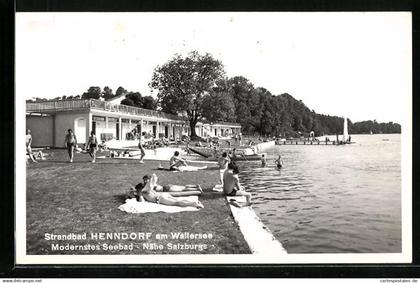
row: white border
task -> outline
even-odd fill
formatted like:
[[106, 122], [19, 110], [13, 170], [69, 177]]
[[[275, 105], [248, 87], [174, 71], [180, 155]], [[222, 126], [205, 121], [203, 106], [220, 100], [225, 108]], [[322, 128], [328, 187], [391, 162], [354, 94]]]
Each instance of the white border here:
[[[401, 194], [402, 240], [402, 253], [353, 254], [290, 254], [278, 256], [272, 255], [268, 256], [252, 255], [143, 255], [26, 255], [26, 172], [24, 144], [25, 120], [25, 100], [23, 96], [15, 95], [15, 164], [16, 168], [15, 183], [16, 195], [15, 199], [16, 211], [15, 227], [16, 249], [16, 264], [255, 264], [286, 263], [290, 264], [323, 263], [410, 263], [412, 258], [412, 152], [412, 76], [410, 76], [406, 93], [399, 97], [404, 100], [407, 109], [402, 120], [401, 150], [402, 190]], [[16, 94], [19, 94], [19, 82], [17, 78], [16, 83]], [[16, 46], [20, 44], [16, 36]], [[411, 24], [411, 13], [406, 12], [410, 17]], [[407, 56], [412, 56], [410, 47], [410, 52]]]

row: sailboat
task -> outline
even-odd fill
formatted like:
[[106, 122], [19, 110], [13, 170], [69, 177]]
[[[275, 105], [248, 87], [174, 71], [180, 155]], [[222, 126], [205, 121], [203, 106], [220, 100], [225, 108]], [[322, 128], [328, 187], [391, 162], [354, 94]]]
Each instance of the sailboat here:
[[343, 143], [347, 143], [349, 141], [348, 126], [347, 118], [344, 118], [343, 133]]

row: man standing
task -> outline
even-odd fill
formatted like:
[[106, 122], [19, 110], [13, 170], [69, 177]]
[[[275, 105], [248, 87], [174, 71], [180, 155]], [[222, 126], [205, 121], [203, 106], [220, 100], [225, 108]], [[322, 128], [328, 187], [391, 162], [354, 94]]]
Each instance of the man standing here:
[[145, 132], [142, 132], [139, 136], [139, 142], [138, 146], [140, 150], [141, 154], [140, 159], [140, 163], [144, 163], [143, 159], [145, 155], [144, 142], [144, 140]]
[[32, 162], [36, 163], [38, 162], [34, 159], [32, 150], [31, 148], [32, 138], [30, 129], [26, 129], [26, 151], [29, 156], [29, 157]]
[[77, 145], [77, 141], [76, 137], [73, 132], [72, 129], [68, 129], [68, 132], [66, 136], [65, 135], [65, 140], [64, 142], [67, 149], [70, 160], [68, 161], [71, 163], [73, 162], [74, 150]]

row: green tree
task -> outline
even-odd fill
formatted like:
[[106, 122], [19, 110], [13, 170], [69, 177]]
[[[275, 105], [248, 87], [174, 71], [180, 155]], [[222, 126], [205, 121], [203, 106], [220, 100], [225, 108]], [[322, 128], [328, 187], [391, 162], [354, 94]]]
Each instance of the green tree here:
[[115, 96], [125, 95], [128, 94], [128, 91], [122, 87], [120, 86], [119, 86], [116, 91]]
[[102, 97], [106, 100], [108, 100], [114, 97], [115, 96], [112, 91], [112, 89], [107, 86], [105, 86], [102, 93]]
[[156, 110], [157, 106], [157, 102], [156, 101], [153, 97], [149, 96], [147, 96], [143, 97], [139, 92], [129, 92], [126, 96], [121, 102], [121, 104], [131, 106], [153, 110]]
[[195, 127], [198, 121], [203, 120], [203, 103], [205, 96], [209, 95], [218, 80], [222, 79], [224, 74], [223, 66], [221, 62], [215, 59], [209, 54], [201, 55], [197, 52], [193, 51], [185, 58], [177, 54], [169, 61], [163, 65], [157, 67], [154, 71], [150, 87], [158, 91], [158, 99], [163, 111], [176, 114], [185, 113], [190, 124], [191, 134], [192, 138], [196, 136]]
[[82, 94], [82, 99], [99, 99], [101, 96], [102, 95], [101, 88], [96, 86], [91, 86], [86, 92]]
[[232, 98], [229, 94], [222, 92], [212, 92], [208, 95], [203, 98], [202, 114], [204, 118], [205, 117], [207, 121], [212, 122], [223, 121], [234, 122], [236, 121], [235, 110], [235, 106]]
[[143, 106], [143, 99], [142, 95], [138, 92], [131, 92], [126, 95], [126, 97], [121, 102], [121, 104], [125, 105], [138, 107], [142, 108]]
[[151, 96], [144, 96], [142, 99], [142, 107], [146, 109], [155, 110], [157, 109], [157, 103], [155, 99]]
[[235, 110], [236, 122], [240, 123], [242, 127], [242, 132], [249, 134], [253, 134], [255, 130], [255, 127], [253, 123], [253, 118], [251, 114], [250, 101], [250, 97], [253, 95], [254, 87], [245, 77], [240, 76], [236, 76], [227, 80], [227, 84], [229, 88], [229, 92], [233, 98], [233, 101], [235, 106]]

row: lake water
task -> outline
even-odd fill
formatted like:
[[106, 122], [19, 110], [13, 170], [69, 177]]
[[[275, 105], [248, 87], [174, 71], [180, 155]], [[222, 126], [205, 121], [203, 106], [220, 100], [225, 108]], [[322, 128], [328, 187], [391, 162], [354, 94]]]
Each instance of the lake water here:
[[[401, 156], [400, 135], [353, 135], [352, 140], [355, 144], [340, 146], [281, 145], [273, 147], [266, 151], [268, 155], [268, 167], [262, 168], [260, 162], [240, 163], [240, 178], [242, 183], [253, 196], [253, 206], [258, 215], [290, 253], [384, 253], [401, 252]], [[277, 170], [273, 164], [279, 153], [283, 156], [283, 169]]]

